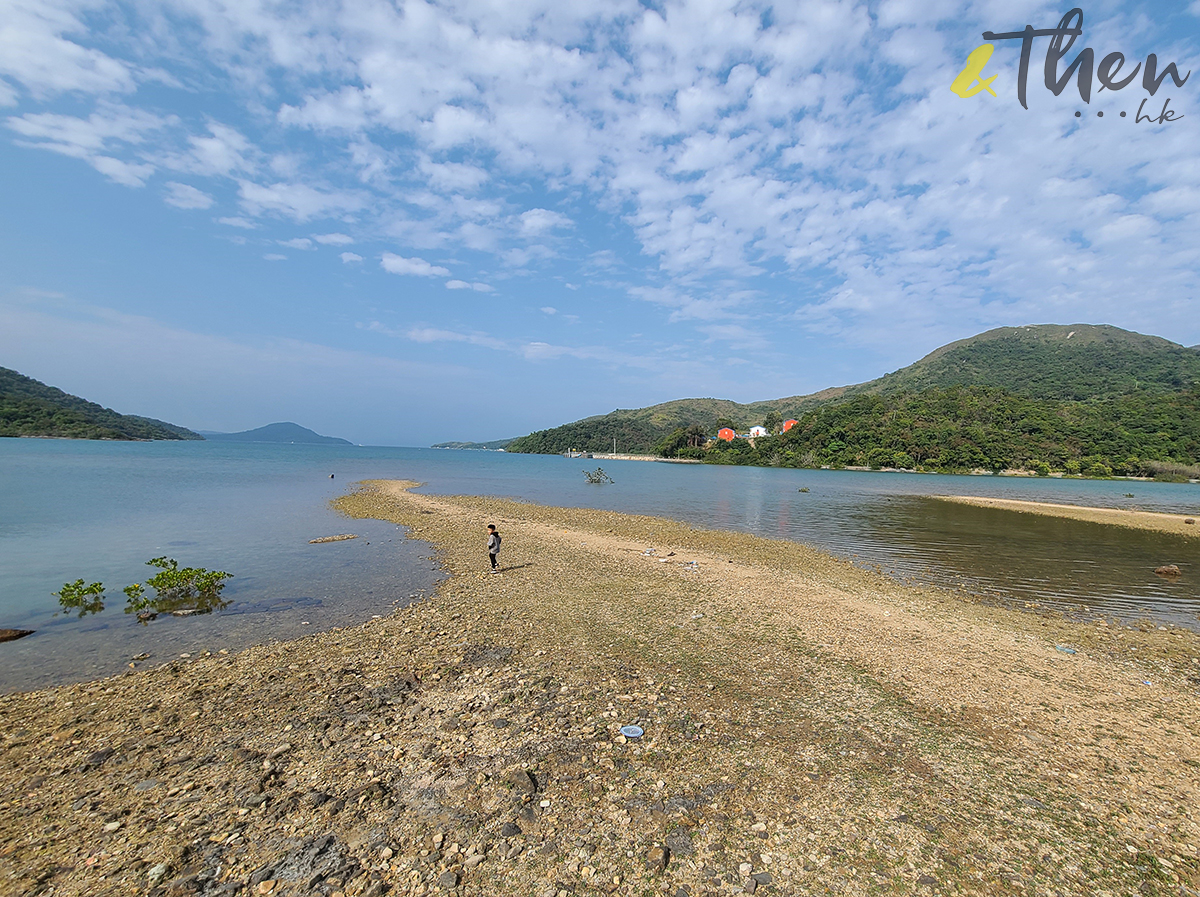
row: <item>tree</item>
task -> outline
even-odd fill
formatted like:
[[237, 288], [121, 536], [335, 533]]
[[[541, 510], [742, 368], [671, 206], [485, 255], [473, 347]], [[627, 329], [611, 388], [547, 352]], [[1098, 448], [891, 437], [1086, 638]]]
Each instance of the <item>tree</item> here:
[[783, 419], [781, 413], [775, 410], [770, 410], [764, 418], [762, 425], [767, 431], [773, 434], [777, 434], [782, 430]]

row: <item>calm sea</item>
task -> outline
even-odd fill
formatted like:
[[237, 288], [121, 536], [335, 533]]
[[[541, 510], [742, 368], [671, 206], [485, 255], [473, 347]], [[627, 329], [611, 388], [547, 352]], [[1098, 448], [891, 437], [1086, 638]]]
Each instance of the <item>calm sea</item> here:
[[[0, 439], [0, 627], [36, 629], [36, 635], [0, 645], [0, 690], [18, 690], [118, 672], [143, 652], [151, 664], [184, 653], [237, 647], [365, 620], [430, 591], [440, 576], [425, 544], [407, 540], [399, 527], [380, 521], [350, 521], [328, 509], [328, 501], [362, 478], [403, 478], [423, 481], [428, 492], [500, 495], [547, 504], [592, 507], [677, 518], [702, 527], [735, 530], [805, 542], [904, 579], [930, 582], [1016, 602], [1200, 627], [1200, 545], [1177, 537], [949, 504], [928, 499], [933, 494], [968, 494], [1112, 507], [1200, 513], [1200, 486], [1187, 484], [979, 477], [722, 467], [403, 448]], [[146, 560], [158, 556], [234, 574], [225, 591], [230, 608], [204, 617], [161, 618], [144, 627], [122, 612], [121, 586], [147, 578]], [[75, 578], [103, 582], [115, 597], [105, 613], [80, 619], [55, 617], [54, 591]], [[581, 472], [602, 464], [616, 483], [588, 486]], [[1155, 566], [1177, 563], [1184, 576], [1171, 582], [1153, 575]], [[310, 546], [310, 539], [345, 532], [358, 533], [356, 540]]]

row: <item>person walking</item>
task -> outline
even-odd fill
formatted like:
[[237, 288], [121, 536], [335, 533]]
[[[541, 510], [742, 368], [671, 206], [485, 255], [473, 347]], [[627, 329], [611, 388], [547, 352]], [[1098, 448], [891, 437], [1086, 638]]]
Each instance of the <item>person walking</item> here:
[[501, 546], [502, 539], [494, 524], [487, 525], [488, 536], [487, 547], [491, 567], [490, 572], [494, 574], [499, 572], [497, 556]]

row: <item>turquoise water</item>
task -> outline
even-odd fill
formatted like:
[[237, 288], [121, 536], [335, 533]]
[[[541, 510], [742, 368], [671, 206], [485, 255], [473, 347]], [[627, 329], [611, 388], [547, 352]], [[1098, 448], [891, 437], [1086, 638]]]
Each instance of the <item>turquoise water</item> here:
[[[381, 521], [349, 521], [327, 508], [327, 501], [363, 478], [404, 478], [422, 481], [429, 492], [503, 495], [547, 504], [593, 507], [671, 517], [702, 526], [802, 541], [907, 579], [925, 581], [1016, 601], [1199, 626], [1198, 546], [1178, 537], [930, 501], [931, 494], [965, 494], [1191, 513], [1200, 512], [1200, 485], [1135, 482], [976, 477], [722, 467], [401, 448], [0, 439], [0, 627], [37, 629], [37, 635], [0, 645], [0, 689], [13, 690], [120, 671], [136, 654], [149, 653], [151, 663], [185, 652], [228, 648], [360, 621], [429, 591], [439, 576], [426, 545], [406, 540], [398, 527]], [[146, 577], [145, 560], [159, 555], [235, 574], [224, 594], [233, 602], [227, 610], [207, 617], [161, 618], [143, 627], [121, 612], [120, 587]], [[51, 593], [75, 578], [103, 581], [116, 596], [105, 613], [80, 620], [53, 616], [57, 604]], [[602, 464], [617, 482], [604, 486], [588, 486], [580, 471]], [[359, 540], [309, 546], [308, 539], [343, 532], [357, 532]], [[1153, 575], [1154, 566], [1177, 563], [1185, 574], [1175, 583]]]

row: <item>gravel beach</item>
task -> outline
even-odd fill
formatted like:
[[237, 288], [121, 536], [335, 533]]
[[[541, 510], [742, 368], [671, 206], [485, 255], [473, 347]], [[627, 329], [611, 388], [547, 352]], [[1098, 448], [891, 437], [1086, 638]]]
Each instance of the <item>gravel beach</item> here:
[[1149, 512], [1132, 509], [1103, 508], [1030, 501], [970, 496], [931, 495], [930, 498], [980, 507], [1064, 518], [1115, 526], [1169, 533], [1200, 539], [1200, 523], [1195, 515]]
[[[1200, 642], [1191, 631], [1017, 612], [894, 581], [796, 544], [697, 529], [666, 520], [477, 497], [421, 495], [406, 482], [375, 482], [335, 502], [346, 515], [392, 520], [434, 546], [449, 577], [429, 599], [358, 626], [232, 653], [207, 652], [101, 681], [0, 697], [0, 895], [525, 895], [960, 894], [1197, 895], [1200, 883]], [[488, 575], [484, 527], [492, 522], [504, 536], [500, 575]]]

